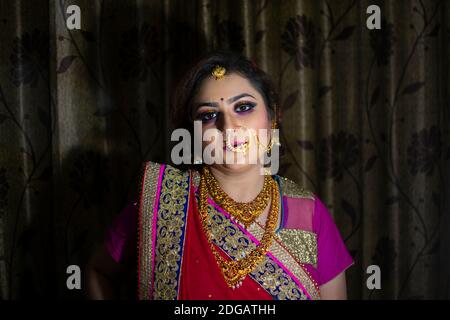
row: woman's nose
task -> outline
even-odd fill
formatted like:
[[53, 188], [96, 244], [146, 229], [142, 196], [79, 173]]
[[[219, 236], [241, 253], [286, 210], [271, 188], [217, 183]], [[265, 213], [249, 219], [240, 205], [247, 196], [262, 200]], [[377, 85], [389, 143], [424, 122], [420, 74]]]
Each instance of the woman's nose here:
[[236, 120], [229, 112], [223, 112], [219, 120], [218, 118], [217, 127], [218, 129], [223, 132], [226, 132], [226, 130], [235, 129], [238, 127], [238, 123], [237, 125]]

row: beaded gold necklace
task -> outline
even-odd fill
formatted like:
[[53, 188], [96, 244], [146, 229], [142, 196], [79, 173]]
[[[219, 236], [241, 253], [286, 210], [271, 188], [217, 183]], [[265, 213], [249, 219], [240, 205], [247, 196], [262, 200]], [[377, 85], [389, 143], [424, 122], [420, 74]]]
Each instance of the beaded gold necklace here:
[[208, 205], [208, 192], [206, 182], [206, 178], [203, 173], [200, 178], [199, 193], [199, 211], [203, 230], [210, 245], [212, 252], [228, 286], [234, 289], [240, 287], [245, 277], [257, 267], [263, 260], [267, 251], [270, 247], [273, 239], [278, 218], [279, 205], [278, 201], [279, 194], [278, 185], [273, 179], [269, 179], [272, 198], [270, 212], [266, 222], [264, 234], [258, 246], [248, 254], [240, 259], [232, 260], [228, 261], [223, 258], [217, 250], [211, 239], [211, 231], [208, 222], [210, 220], [207, 209]]
[[216, 179], [206, 166], [203, 169], [203, 173], [208, 192], [214, 201], [221, 207], [228, 212], [244, 226], [247, 228], [258, 218], [268, 205], [271, 194], [271, 181], [274, 181], [269, 175], [265, 175], [263, 187], [261, 191], [254, 200], [247, 203], [237, 202], [225, 193], [219, 185]]

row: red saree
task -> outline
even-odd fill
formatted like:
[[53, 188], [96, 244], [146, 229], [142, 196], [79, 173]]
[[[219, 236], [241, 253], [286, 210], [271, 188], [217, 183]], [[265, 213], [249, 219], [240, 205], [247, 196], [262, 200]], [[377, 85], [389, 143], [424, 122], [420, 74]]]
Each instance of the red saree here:
[[[147, 162], [142, 183], [142, 190], [138, 208], [138, 299], [175, 300], [195, 300], [199, 299], [230, 300], [297, 300], [320, 299], [319, 286], [333, 278], [353, 263], [331, 218], [323, 205], [315, 195], [299, 187], [289, 179], [274, 176], [280, 186], [280, 211], [277, 231], [271, 246], [262, 263], [244, 279], [241, 287], [235, 289], [229, 288], [225, 282], [202, 229], [197, 207], [197, 190], [199, 179], [198, 173], [194, 171], [184, 172], [170, 166]], [[255, 222], [247, 230], [232, 221], [227, 213], [211, 200], [209, 200], [208, 212], [211, 220], [212, 239], [222, 256], [227, 259], [236, 259], [239, 253], [251, 250], [258, 244], [264, 231], [263, 227]], [[119, 262], [124, 241], [133, 230], [132, 223], [123, 215], [108, 232], [106, 246], [112, 257]], [[128, 217], [132, 217], [133, 211], [129, 210]]]

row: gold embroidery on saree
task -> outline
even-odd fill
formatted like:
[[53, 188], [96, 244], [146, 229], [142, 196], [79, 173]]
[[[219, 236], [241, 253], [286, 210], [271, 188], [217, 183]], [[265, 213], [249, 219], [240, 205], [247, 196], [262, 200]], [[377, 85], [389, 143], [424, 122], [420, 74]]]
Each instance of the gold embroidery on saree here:
[[[281, 300], [303, 300], [308, 298], [289, 275], [274, 261], [270, 257], [266, 255], [264, 262], [259, 265], [254, 271], [249, 274], [255, 280], [270, 294]], [[247, 254], [255, 248], [255, 243], [248, 238], [238, 227], [230, 222], [222, 213], [209, 204], [208, 211], [211, 217], [212, 240], [233, 259], [237, 259]], [[262, 237], [262, 233], [255, 236], [259, 241]], [[310, 281], [306, 276], [298, 280]], [[269, 251], [273, 254], [272, 250]]]
[[259, 265], [252, 274], [255, 280], [262, 284], [262, 285], [270, 294], [275, 296], [279, 300], [307, 300], [307, 297], [289, 275], [285, 273], [283, 269], [275, 262], [267, 256], [265, 262]]
[[280, 229], [279, 235], [287, 249], [293, 254], [297, 261], [301, 263], [310, 264], [317, 268], [317, 237], [315, 233], [297, 229]]
[[199, 187], [200, 179], [200, 175], [198, 171], [194, 170], [192, 170], [191, 173], [192, 181], [193, 185], [197, 188]]
[[160, 164], [150, 162], [146, 162], [144, 170], [144, 174], [142, 184], [142, 192], [140, 201], [141, 201], [139, 210], [140, 214], [140, 225], [138, 245], [139, 264], [138, 268], [139, 276], [138, 293], [140, 299], [151, 299], [151, 294], [150, 290], [153, 272], [152, 268], [151, 253], [153, 237], [152, 223], [153, 219], [153, 210], [156, 194], [160, 168]]
[[172, 300], [177, 299], [178, 295], [179, 279], [181, 272], [181, 262], [187, 210], [189, 191], [189, 174], [169, 166], [165, 169], [163, 180], [161, 184], [161, 195], [159, 201], [158, 216], [156, 230], [155, 263], [153, 297], [156, 300]]
[[[301, 282], [313, 299], [320, 299], [319, 293], [312, 280], [307, 274], [303, 268], [299, 263], [293, 256], [291, 252], [284, 248], [282, 244], [284, 244], [282, 238], [278, 236], [273, 240], [275, 240], [270, 248], [270, 252], [274, 255], [273, 256], [283, 263], [290, 272]], [[248, 230], [252, 234], [257, 238], [261, 237], [264, 231], [263, 227], [258, 224], [252, 224]]]
[[285, 196], [296, 198], [308, 198], [314, 200], [314, 194], [310, 191], [300, 186], [291, 180], [287, 178], [279, 176], [281, 184], [282, 194]]

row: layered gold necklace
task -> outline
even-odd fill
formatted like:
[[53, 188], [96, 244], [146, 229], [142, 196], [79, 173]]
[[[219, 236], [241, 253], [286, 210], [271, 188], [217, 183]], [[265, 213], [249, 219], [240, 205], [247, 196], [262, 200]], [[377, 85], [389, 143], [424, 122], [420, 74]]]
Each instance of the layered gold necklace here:
[[265, 175], [263, 187], [261, 191], [253, 201], [246, 203], [238, 202], [233, 199], [224, 192], [216, 179], [207, 167], [203, 167], [203, 173], [208, 192], [214, 201], [225, 210], [228, 212], [236, 219], [247, 228], [260, 216], [267, 206], [270, 200], [271, 194], [271, 181], [273, 181], [270, 175]]
[[211, 231], [208, 222], [210, 220], [207, 209], [208, 207], [208, 193], [206, 177], [208, 177], [204, 168], [201, 175], [199, 189], [199, 208], [202, 227], [204, 231], [212, 252], [228, 286], [234, 289], [241, 286], [242, 282], [248, 274], [254, 270], [264, 259], [266, 253], [270, 247], [273, 239], [278, 218], [279, 206], [278, 200], [279, 194], [278, 185], [273, 179], [269, 177], [269, 189], [271, 192], [271, 202], [270, 211], [266, 222], [264, 234], [258, 246], [243, 258], [229, 261], [222, 257], [213, 243], [211, 237]]

